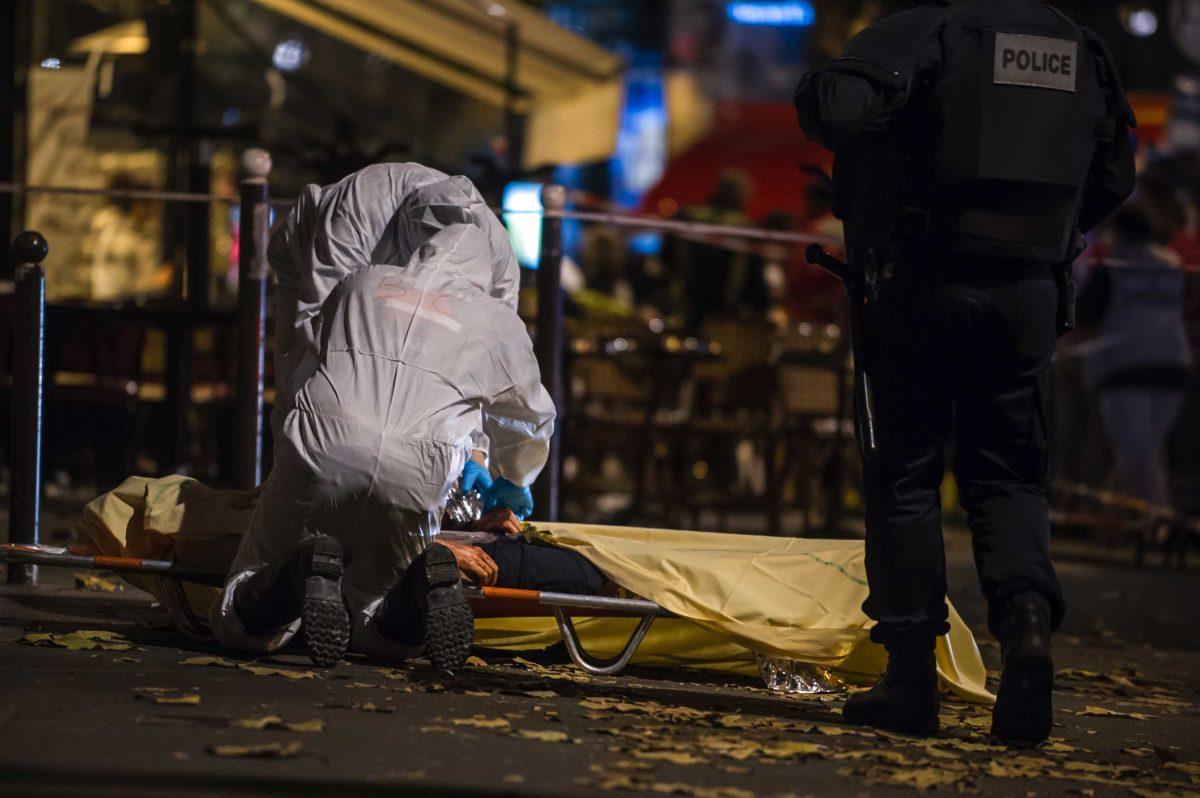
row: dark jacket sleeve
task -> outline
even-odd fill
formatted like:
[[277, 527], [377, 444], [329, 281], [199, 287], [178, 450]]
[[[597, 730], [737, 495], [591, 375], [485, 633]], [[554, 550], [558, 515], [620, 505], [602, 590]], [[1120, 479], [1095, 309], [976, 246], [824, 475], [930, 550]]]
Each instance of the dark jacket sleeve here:
[[1135, 147], [1131, 131], [1136, 125], [1136, 120], [1107, 49], [1095, 34], [1085, 28], [1089, 48], [1096, 62], [1098, 75], [1103, 83], [1107, 104], [1107, 117], [1104, 121], [1099, 144], [1091, 167], [1088, 184], [1085, 188], [1079, 223], [1080, 229], [1085, 232], [1092, 229], [1117, 208], [1135, 189]]
[[859, 137], [867, 133], [886, 131], [894, 115], [904, 107], [899, 92], [855, 74], [828, 71], [808, 76], [798, 89], [796, 100], [802, 127], [810, 138], [832, 148], [840, 142]]
[[941, 43], [938, 34], [944, 16], [933, 7], [919, 7], [886, 18], [870, 26], [849, 42], [842, 55], [827, 65], [804, 76], [793, 95], [800, 125], [809, 138], [836, 150], [840, 143], [889, 130], [898, 116], [925, 91], [941, 62]]

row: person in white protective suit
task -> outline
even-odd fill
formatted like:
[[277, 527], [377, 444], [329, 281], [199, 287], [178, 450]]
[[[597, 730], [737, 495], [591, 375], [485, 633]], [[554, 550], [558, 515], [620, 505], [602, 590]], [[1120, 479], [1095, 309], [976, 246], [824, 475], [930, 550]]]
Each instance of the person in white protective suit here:
[[[454, 672], [469, 654], [473, 621], [460, 583], [460, 564], [451, 548], [435, 542], [447, 493], [474, 449], [487, 446], [497, 483], [524, 491], [544, 465], [556, 412], [542, 385], [528, 336], [510, 301], [507, 240], [494, 241], [491, 213], [481, 207], [484, 225], [469, 204], [474, 190], [462, 177], [410, 186], [413, 166], [366, 169], [326, 191], [311, 187], [271, 246], [291, 249], [293, 257], [279, 266], [282, 302], [293, 302], [295, 323], [290, 339], [282, 335], [277, 355], [287, 366], [279, 402], [291, 405], [277, 425], [275, 463], [211, 620], [217, 639], [232, 647], [263, 652], [282, 647], [300, 631], [318, 665], [336, 665], [347, 648], [381, 658], [404, 658], [424, 649], [437, 669]], [[395, 210], [389, 219], [361, 190], [370, 183]], [[354, 262], [355, 256], [393, 261], [415, 246], [404, 266]], [[377, 230], [381, 242], [371, 246], [362, 226]], [[392, 196], [399, 182], [409, 193], [398, 201]]]
[[445, 214], [456, 220], [464, 210], [487, 238], [491, 278], [487, 294], [517, 309], [520, 270], [505, 230], [468, 178], [451, 176], [417, 163], [373, 164], [329, 186], [308, 185], [270, 243], [267, 256], [276, 281], [276, 352], [275, 377], [277, 396], [271, 422], [276, 438], [300, 388], [315, 370], [319, 354], [320, 308], [340, 281], [372, 264], [404, 266], [424, 242], [446, 225]]

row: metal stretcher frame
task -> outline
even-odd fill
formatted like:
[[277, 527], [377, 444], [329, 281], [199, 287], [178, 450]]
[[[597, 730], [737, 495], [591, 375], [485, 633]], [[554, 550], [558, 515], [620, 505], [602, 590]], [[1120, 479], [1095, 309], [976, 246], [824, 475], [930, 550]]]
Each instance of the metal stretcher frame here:
[[[467, 586], [466, 592], [476, 618], [535, 617], [553, 616], [569, 656], [577, 666], [592, 675], [616, 675], [629, 664], [655, 619], [676, 616], [655, 602], [643, 599], [583, 595], [507, 588]], [[68, 548], [37, 544], [1, 543], [0, 562], [134, 574], [155, 579], [162, 588], [163, 605], [176, 627], [189, 638], [199, 640], [211, 639], [207, 621], [193, 613], [182, 586], [183, 582], [218, 587], [225, 583], [225, 574], [184, 568], [170, 561], [71, 553]], [[584, 649], [571, 616], [571, 609], [586, 617], [615, 617], [640, 619], [629, 639], [618, 654], [610, 658], [596, 658]]]

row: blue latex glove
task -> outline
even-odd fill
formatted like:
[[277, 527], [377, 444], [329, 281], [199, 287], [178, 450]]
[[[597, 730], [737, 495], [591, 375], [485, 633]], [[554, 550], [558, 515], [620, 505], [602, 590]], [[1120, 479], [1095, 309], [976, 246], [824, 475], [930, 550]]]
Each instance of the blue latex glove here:
[[460, 477], [460, 489], [464, 495], [475, 489], [486, 497], [491, 489], [493, 482], [488, 469], [474, 460], [468, 459]]
[[533, 498], [529, 488], [518, 486], [502, 477], [494, 482], [485, 496], [484, 511], [489, 512], [498, 508], [506, 508], [512, 511], [520, 520], [524, 520], [533, 512], [534, 506]]

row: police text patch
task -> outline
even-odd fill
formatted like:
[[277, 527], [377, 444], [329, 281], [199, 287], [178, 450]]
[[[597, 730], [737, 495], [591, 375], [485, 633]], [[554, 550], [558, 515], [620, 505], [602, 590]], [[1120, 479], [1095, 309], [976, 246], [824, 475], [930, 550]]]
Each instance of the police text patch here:
[[999, 84], [1038, 87], [1070, 92], [1076, 92], [1078, 60], [1078, 41], [1022, 34], [996, 33], [994, 83]]

